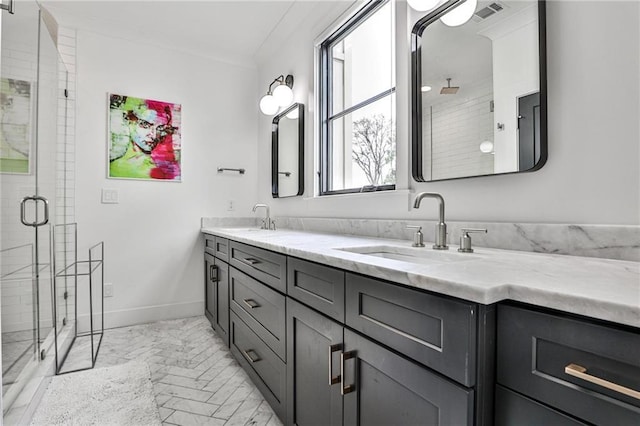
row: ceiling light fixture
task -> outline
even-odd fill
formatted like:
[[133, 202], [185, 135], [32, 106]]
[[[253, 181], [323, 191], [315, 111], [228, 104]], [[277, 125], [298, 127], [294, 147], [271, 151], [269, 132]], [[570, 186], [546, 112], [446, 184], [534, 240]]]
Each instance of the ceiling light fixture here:
[[[273, 115], [277, 113], [280, 107], [285, 107], [290, 105], [293, 100], [293, 95], [292, 88], [294, 80], [293, 75], [287, 75], [285, 78], [283, 74], [275, 78], [268, 88], [267, 94], [262, 97], [259, 104], [261, 111], [266, 115]], [[279, 84], [272, 91], [272, 86], [277, 83]]]
[[452, 10], [444, 15], [439, 19], [446, 25], [452, 27], [459, 26], [464, 24], [471, 19], [477, 7], [478, 0], [467, 0], [457, 6]]
[[432, 87], [427, 85], [425, 85], [421, 87], [421, 91], [424, 92], [428, 92], [432, 90]]

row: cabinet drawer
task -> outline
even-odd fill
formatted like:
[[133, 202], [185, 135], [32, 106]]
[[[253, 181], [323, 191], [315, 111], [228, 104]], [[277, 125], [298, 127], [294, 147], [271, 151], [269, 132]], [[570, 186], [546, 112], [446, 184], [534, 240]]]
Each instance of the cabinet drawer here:
[[276, 354], [272, 352], [260, 338], [250, 330], [248, 326], [231, 311], [230, 315], [231, 323], [231, 351], [242, 366], [249, 375], [264, 397], [281, 420], [285, 420], [286, 382], [286, 371], [285, 364]]
[[469, 387], [475, 385], [476, 353], [476, 336], [477, 308], [475, 304], [462, 302], [391, 284], [353, 274], [346, 273], [346, 324], [368, 336], [445, 375]]
[[223, 261], [228, 262], [229, 254], [229, 240], [227, 239], [211, 235], [205, 234], [205, 252], [210, 254], [214, 256]]
[[240, 270], [264, 283], [269, 285], [285, 294], [286, 292], [286, 256], [255, 247], [232, 241], [231, 240], [229, 247], [230, 264]]
[[535, 426], [538, 425], [571, 426], [586, 425], [568, 416], [537, 402], [498, 385], [496, 388], [496, 414], [495, 422], [496, 426], [527, 425]]
[[329, 267], [298, 259], [289, 257], [287, 267], [287, 294], [334, 319], [344, 323], [344, 290], [345, 272]]
[[224, 238], [218, 237], [216, 235], [215, 239], [214, 252], [214, 256], [223, 261], [228, 262], [229, 254], [229, 240]]
[[[592, 376], [640, 392], [640, 331], [637, 333], [577, 319], [502, 304], [498, 309], [497, 382], [530, 397], [588, 422], [596, 424], [640, 425], [640, 400], [588, 380]], [[584, 379], [567, 374], [567, 367], [573, 364], [586, 368]]]
[[215, 257], [215, 241], [216, 237], [212, 235], [206, 234], [204, 234], [205, 242], [205, 252], [210, 254]]
[[230, 292], [231, 308], [278, 356], [284, 360], [286, 351], [285, 338], [286, 321], [285, 308], [285, 297], [281, 294], [232, 267], [230, 267]]

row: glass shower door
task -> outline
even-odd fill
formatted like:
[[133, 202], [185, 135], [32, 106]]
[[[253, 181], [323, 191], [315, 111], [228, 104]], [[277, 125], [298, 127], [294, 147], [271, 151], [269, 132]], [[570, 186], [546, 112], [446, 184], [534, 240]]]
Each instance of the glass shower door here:
[[3, 410], [5, 414], [24, 386], [33, 376], [41, 360], [53, 354], [54, 302], [52, 295], [53, 276], [52, 259], [52, 229], [65, 203], [64, 193], [65, 179], [61, 175], [59, 144], [59, 123], [64, 120], [63, 72], [56, 47], [40, 15], [39, 6], [34, 2], [23, 1], [15, 3], [14, 14], [2, 13], [0, 92], [0, 278]]
[[3, 407], [7, 409], [22, 387], [38, 358], [38, 321], [37, 314], [38, 264], [37, 235], [33, 227], [22, 225], [22, 212], [25, 220], [33, 220], [33, 205], [24, 197], [37, 195], [36, 137], [37, 101], [37, 70], [39, 12], [35, 4], [20, 4], [19, 12], [12, 15], [2, 12], [2, 34], [0, 86], [0, 187], [1, 191], [0, 264], [0, 284], [2, 344], [2, 375]]

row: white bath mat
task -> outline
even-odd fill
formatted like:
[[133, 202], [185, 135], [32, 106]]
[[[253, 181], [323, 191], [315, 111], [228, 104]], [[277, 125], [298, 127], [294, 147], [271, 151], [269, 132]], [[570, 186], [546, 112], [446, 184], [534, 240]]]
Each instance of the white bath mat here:
[[155, 400], [148, 365], [140, 362], [130, 362], [122, 365], [54, 376], [32, 420], [32, 426], [57, 425], [124, 425], [128, 426], [139, 425], [161, 425], [161, 421]]

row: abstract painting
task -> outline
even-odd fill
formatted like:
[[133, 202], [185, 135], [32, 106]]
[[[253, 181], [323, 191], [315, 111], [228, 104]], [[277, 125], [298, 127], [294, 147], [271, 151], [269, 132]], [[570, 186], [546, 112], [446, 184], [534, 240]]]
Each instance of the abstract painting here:
[[16, 79], [0, 78], [0, 173], [30, 174], [31, 137], [32, 131], [32, 101], [31, 97], [32, 89], [31, 82]]
[[181, 182], [181, 105], [172, 103], [114, 94], [109, 94], [109, 164], [108, 177], [113, 178], [153, 180], [159, 180]]

